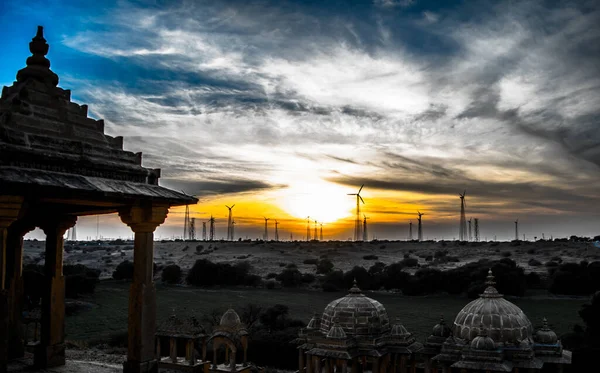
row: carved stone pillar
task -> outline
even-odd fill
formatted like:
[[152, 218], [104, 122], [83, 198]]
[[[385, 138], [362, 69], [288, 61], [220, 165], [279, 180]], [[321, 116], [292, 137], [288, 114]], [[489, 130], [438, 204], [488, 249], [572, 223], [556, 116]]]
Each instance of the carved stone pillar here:
[[311, 355], [306, 354], [306, 373], [313, 373], [313, 359]]
[[12, 267], [12, 263], [7, 263], [7, 239], [9, 226], [18, 218], [21, 213], [23, 202], [23, 198], [18, 196], [8, 196], [2, 195], [0, 198], [0, 373], [7, 372], [8, 352], [9, 318], [9, 308], [7, 282], [7, 273]]
[[134, 272], [129, 297], [128, 330], [128, 347], [127, 360], [124, 364], [123, 373], [156, 373], [158, 369], [157, 361], [153, 345], [154, 336], [156, 329], [156, 292], [153, 281], [153, 234], [155, 230], [166, 218], [168, 210], [167, 206], [148, 205], [131, 207], [120, 211], [119, 215], [122, 221], [130, 227], [134, 233]]
[[8, 264], [7, 277], [9, 322], [8, 337], [8, 358], [13, 359], [23, 357], [25, 352], [24, 343], [24, 330], [22, 321], [22, 317], [24, 296], [22, 258], [23, 260], [23, 236], [27, 233], [35, 228], [34, 224], [28, 221], [20, 220], [13, 223], [8, 230], [6, 245], [7, 245], [7, 266]]
[[65, 279], [63, 275], [63, 267], [64, 235], [67, 230], [76, 224], [77, 216], [64, 216], [44, 216], [41, 220], [39, 225], [46, 235], [45, 260], [44, 270], [46, 283], [42, 293], [41, 318], [41, 328], [40, 343], [36, 347], [34, 353], [34, 366], [41, 368], [65, 365], [64, 327], [65, 315]]
[[375, 373], [375, 372], [379, 373], [381, 371], [379, 370], [380, 364], [380, 359], [375, 357], [372, 361], [372, 372]]
[[303, 373], [304, 369], [304, 352], [302, 349], [298, 349], [299, 355], [299, 373]]

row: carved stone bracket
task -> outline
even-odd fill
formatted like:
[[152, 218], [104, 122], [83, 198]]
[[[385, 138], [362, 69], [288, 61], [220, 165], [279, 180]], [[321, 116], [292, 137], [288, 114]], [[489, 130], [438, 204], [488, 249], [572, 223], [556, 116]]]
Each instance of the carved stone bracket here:
[[119, 211], [119, 216], [123, 223], [127, 225], [136, 233], [148, 233], [153, 232], [159, 226], [164, 223], [167, 216], [169, 207], [165, 205], [149, 205], [147, 206], [138, 206], [132, 207]]

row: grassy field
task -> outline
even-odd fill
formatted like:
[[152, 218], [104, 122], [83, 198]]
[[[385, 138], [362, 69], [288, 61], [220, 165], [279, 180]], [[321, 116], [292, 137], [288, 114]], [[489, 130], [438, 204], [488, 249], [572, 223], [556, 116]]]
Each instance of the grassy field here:
[[[287, 305], [290, 310], [290, 317], [308, 321], [314, 312], [322, 312], [326, 304], [346, 293], [328, 293], [306, 290], [226, 289], [203, 289], [187, 287], [165, 286], [158, 284], [157, 289], [158, 322], [170, 315], [174, 308], [177, 314], [193, 314], [199, 317], [215, 309], [224, 310], [230, 306], [234, 308], [241, 307], [249, 303], [255, 303], [265, 308], [277, 304]], [[92, 308], [67, 318], [66, 325], [67, 340], [103, 340], [113, 333], [126, 330], [127, 324], [128, 290], [129, 284], [108, 281], [99, 283], [94, 296], [84, 300], [94, 304]], [[470, 301], [466, 298], [445, 295], [410, 297], [387, 293], [365, 293], [385, 305], [391, 321], [399, 316], [401, 322], [420, 340], [426, 338], [442, 313], [450, 324], [459, 310]], [[574, 324], [581, 322], [577, 312], [587, 300], [566, 298], [560, 299], [537, 297], [508, 298], [525, 312], [535, 327], [540, 326], [543, 317], [547, 317], [550, 325], [559, 335], [571, 330]]]

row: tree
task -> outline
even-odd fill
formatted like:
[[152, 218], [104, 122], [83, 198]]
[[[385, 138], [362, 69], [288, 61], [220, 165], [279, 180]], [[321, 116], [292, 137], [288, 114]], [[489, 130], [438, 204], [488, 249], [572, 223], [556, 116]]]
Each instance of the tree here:
[[172, 284], [176, 284], [180, 282], [181, 281], [182, 273], [181, 268], [177, 265], [173, 264], [167, 266], [162, 270], [161, 279], [163, 282]]

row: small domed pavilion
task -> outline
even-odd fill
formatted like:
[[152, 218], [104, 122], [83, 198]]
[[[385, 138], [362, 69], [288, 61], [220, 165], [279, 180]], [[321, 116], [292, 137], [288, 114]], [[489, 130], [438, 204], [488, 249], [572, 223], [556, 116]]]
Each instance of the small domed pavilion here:
[[[490, 269], [486, 283], [487, 287], [480, 297], [466, 305], [455, 317], [453, 330], [440, 346], [441, 336], [431, 336], [426, 344], [422, 354], [428, 357], [431, 352], [439, 347], [439, 353], [430, 359], [426, 357], [425, 372], [430, 373], [459, 371], [462, 372], [532, 372], [549, 371], [561, 372], [564, 365], [571, 363], [571, 351], [564, 351], [556, 335], [544, 320], [544, 326], [534, 334], [532, 324], [521, 309], [504, 298], [495, 288], [494, 277]], [[433, 332], [442, 330], [438, 324]]]
[[333, 301], [327, 305], [321, 316], [317, 314], [311, 319], [307, 327], [302, 329], [296, 341], [299, 345], [299, 373], [319, 373], [323, 370], [328, 373], [340, 372], [345, 373], [349, 371], [355, 373], [370, 370], [377, 373], [392, 372], [404, 373], [416, 364], [412, 353], [422, 347], [400, 323], [391, 324], [386, 311], [381, 303], [364, 295], [355, 282], [348, 295]]
[[[251, 368], [247, 361], [248, 337], [248, 332], [245, 325], [241, 321], [240, 317], [231, 307], [222, 315], [219, 325], [215, 326], [209, 340], [212, 344], [213, 354], [213, 362], [210, 372], [249, 372]], [[218, 351], [221, 346], [225, 346], [225, 362], [222, 364], [218, 364]], [[236, 362], [237, 353], [239, 350], [243, 351], [243, 361], [241, 365]]]

